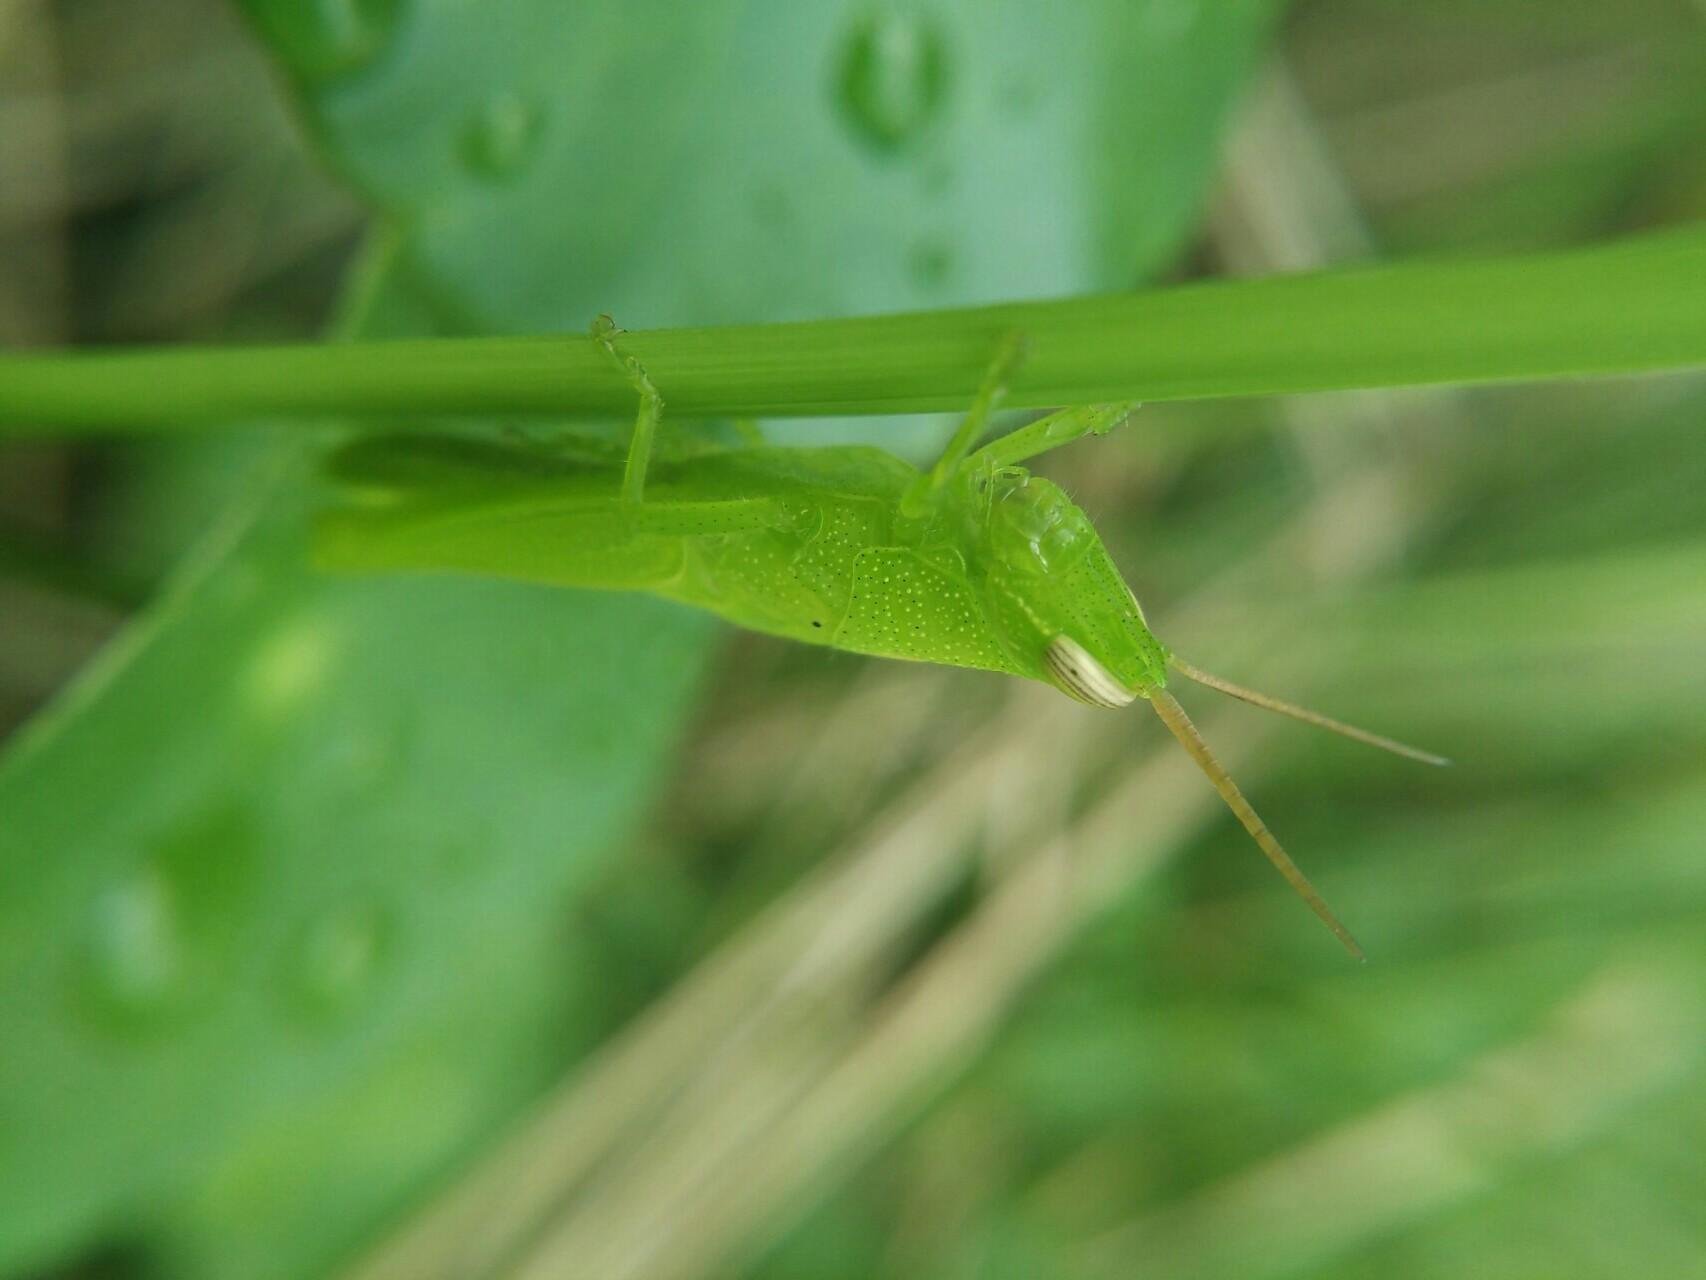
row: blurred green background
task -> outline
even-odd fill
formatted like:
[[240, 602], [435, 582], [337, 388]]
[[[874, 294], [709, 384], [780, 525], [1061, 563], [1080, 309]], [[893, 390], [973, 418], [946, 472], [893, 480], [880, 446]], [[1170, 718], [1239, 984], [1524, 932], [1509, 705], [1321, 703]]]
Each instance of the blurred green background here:
[[[123, 1277], [1613, 1276], [1702, 1274], [1706, 1247], [1706, 381], [1677, 377], [1149, 407], [1126, 430], [1043, 463], [1093, 515], [1164, 638], [1209, 668], [1453, 755], [1457, 768], [1431, 772], [1198, 695], [1190, 704], [1255, 801], [1372, 953], [1358, 969], [1275, 878], [1159, 727], [978, 673], [909, 668], [737, 634], [663, 604], [477, 582], [322, 580], [303, 563], [321, 433], [258, 422], [174, 442], [0, 445], [0, 1274]], [[0, 8], [0, 341], [9, 346], [579, 329], [599, 310], [632, 327], [785, 319], [1047, 296], [1392, 256], [1561, 246], [1706, 216], [1706, 10], [1687, 1], [1103, 0], [1078, 5], [604, 0], [18, 0]], [[935, 419], [765, 424], [781, 440], [875, 440], [921, 457], [948, 425]]]

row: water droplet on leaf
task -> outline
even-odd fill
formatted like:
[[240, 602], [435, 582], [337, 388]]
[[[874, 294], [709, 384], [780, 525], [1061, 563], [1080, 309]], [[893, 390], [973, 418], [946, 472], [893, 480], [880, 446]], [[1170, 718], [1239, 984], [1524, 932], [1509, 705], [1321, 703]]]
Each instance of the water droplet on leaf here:
[[459, 140], [459, 155], [466, 167], [480, 177], [495, 180], [512, 177], [526, 168], [536, 154], [543, 131], [544, 112], [539, 105], [511, 91], [502, 91], [491, 96], [467, 124]]
[[229, 973], [252, 911], [256, 848], [246, 816], [232, 808], [197, 817], [154, 841], [147, 857], [94, 899], [74, 958], [74, 1000], [87, 1021], [107, 1033], [131, 1037], [160, 1033], [204, 1002]]
[[348, 75], [370, 64], [387, 47], [402, 16], [403, 0], [308, 0], [304, 3], [278, 3], [256, 6], [253, 13], [261, 26], [287, 54], [287, 59], [310, 77], [322, 79]]
[[362, 900], [340, 904], [309, 919], [291, 950], [287, 983], [290, 1006], [303, 1020], [320, 1026], [334, 1022], [356, 1010], [374, 987], [391, 949], [392, 931], [390, 917], [377, 902]]
[[78, 995], [88, 1015], [110, 1029], [137, 1030], [166, 1016], [181, 999], [186, 984], [187, 964], [172, 894], [155, 867], [149, 866], [99, 896], [92, 909], [79, 960]]
[[933, 241], [925, 241], [914, 246], [909, 255], [909, 267], [916, 283], [926, 289], [939, 289], [946, 283], [952, 272], [953, 264], [951, 251], [945, 244]]
[[854, 28], [842, 58], [838, 87], [839, 102], [859, 137], [882, 150], [896, 150], [916, 138], [937, 115], [944, 101], [947, 80], [946, 53], [937, 29], [919, 14], [885, 8], [865, 15]]
[[335, 648], [332, 630], [322, 618], [306, 615], [286, 622], [261, 643], [246, 674], [246, 690], [249, 705], [260, 717], [270, 720], [284, 719], [299, 711], [304, 703], [321, 688], [330, 670]]

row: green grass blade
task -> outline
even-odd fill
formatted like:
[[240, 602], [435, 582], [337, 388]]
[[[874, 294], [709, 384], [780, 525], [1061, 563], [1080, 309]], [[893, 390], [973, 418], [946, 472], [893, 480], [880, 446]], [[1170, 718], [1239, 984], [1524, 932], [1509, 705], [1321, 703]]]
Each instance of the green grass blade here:
[[[1020, 329], [1030, 345], [1008, 403], [1029, 407], [1114, 399], [1162, 400], [1308, 392], [1350, 388], [1641, 373], [1706, 364], [1706, 233], [1693, 227], [1567, 252], [1501, 258], [1433, 260], [1315, 274], [1196, 284], [1129, 294], [843, 320], [631, 333], [623, 345], [648, 367], [675, 413], [689, 415], [883, 414], [953, 409], [967, 402], [1001, 334]], [[250, 415], [588, 414], [630, 410], [633, 391], [584, 335], [407, 340], [339, 345], [19, 354], [0, 359], [0, 432], [175, 428]]]

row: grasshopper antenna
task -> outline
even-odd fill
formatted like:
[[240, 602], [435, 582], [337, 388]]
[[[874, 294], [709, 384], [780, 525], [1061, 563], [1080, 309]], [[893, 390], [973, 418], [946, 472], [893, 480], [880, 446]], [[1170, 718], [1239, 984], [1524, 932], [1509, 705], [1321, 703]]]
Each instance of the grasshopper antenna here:
[[1306, 708], [1251, 690], [1204, 671], [1172, 654], [1169, 658], [1169, 666], [1191, 680], [1245, 702], [1292, 718], [1409, 759], [1436, 766], [1447, 766], [1452, 762], [1447, 758], [1350, 725]]
[[1180, 704], [1162, 688], [1153, 688], [1147, 695], [1156, 713], [1209, 779], [1225, 802], [1277, 870], [1359, 962], [1366, 958], [1359, 944], [1258, 816], [1235, 783], [1216, 758]]

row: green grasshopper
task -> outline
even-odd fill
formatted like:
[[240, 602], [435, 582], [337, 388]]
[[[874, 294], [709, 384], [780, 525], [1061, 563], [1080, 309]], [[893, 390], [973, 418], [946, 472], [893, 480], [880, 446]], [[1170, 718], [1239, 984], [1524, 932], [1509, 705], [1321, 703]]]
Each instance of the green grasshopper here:
[[1134, 403], [1101, 404], [1060, 410], [976, 449], [1021, 352], [1018, 337], [1007, 339], [943, 455], [924, 473], [890, 453], [868, 447], [713, 447], [670, 463], [652, 457], [664, 401], [644, 369], [617, 346], [615, 325], [601, 316], [592, 335], [634, 386], [640, 406], [619, 481], [612, 451], [544, 453], [455, 438], [370, 439], [346, 447], [330, 464], [347, 500], [323, 518], [316, 539], [321, 564], [347, 570], [433, 569], [495, 575], [572, 587], [645, 592], [704, 609], [751, 630], [859, 653], [981, 669], [1047, 682], [1084, 704], [1117, 709], [1144, 698], [1186, 749], [1267, 857], [1355, 957], [1363, 955], [1356, 942], [1254, 811], [1166, 687], [1170, 671], [1246, 701], [1428, 763], [1446, 763], [1440, 758], [1211, 676], [1171, 653], [1152, 633], [1136, 600], [1086, 516], [1059, 488], [1019, 464], [1082, 437], [1105, 434], [1131, 414]]

